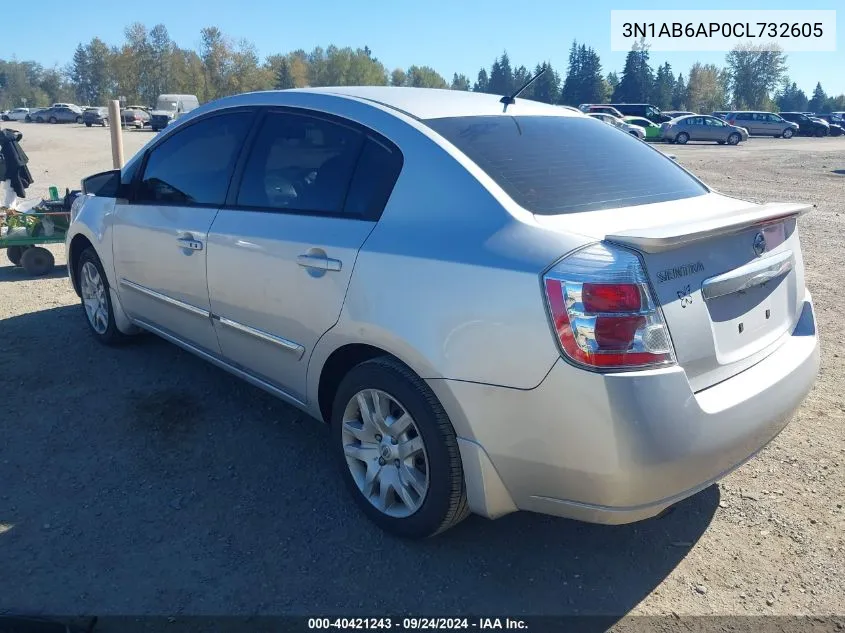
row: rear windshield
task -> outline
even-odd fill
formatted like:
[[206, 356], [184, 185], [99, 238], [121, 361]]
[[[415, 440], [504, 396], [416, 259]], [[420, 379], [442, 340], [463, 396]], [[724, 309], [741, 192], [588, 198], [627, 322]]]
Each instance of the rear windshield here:
[[457, 147], [490, 176], [516, 203], [535, 214], [556, 215], [654, 203], [692, 197], [707, 193], [706, 189], [671, 160], [631, 135], [605, 123], [585, 117], [527, 116], [507, 116], [501, 115], [427, 119], [425, 123]]

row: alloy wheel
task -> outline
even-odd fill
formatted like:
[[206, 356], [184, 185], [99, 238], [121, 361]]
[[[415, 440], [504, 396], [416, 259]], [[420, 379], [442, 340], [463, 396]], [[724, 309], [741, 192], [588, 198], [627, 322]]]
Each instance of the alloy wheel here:
[[101, 335], [105, 333], [109, 325], [108, 305], [105, 286], [97, 268], [92, 262], [88, 261], [81, 267], [80, 288], [84, 307], [89, 323], [96, 333]]
[[413, 418], [404, 406], [388, 393], [375, 389], [364, 389], [351, 398], [344, 410], [341, 435], [346, 462], [354, 481], [362, 495], [379, 511], [394, 518], [405, 518], [415, 513], [422, 506], [429, 488], [429, 463], [423, 439]]

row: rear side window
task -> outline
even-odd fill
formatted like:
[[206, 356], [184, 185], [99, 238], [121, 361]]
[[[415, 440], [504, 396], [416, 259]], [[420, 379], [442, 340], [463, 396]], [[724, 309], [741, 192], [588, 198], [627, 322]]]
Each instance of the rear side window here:
[[151, 150], [139, 186], [136, 199], [140, 201], [183, 205], [200, 204], [223, 205], [234, 166], [253, 117], [252, 112], [237, 112], [209, 117], [188, 126], [178, 131]]
[[369, 137], [363, 148], [347, 194], [344, 213], [351, 216], [374, 220], [379, 218], [391, 194], [402, 167], [403, 159], [398, 150], [390, 148]]
[[259, 132], [246, 164], [237, 199], [237, 205], [242, 206], [330, 214], [342, 214], [350, 183], [365, 136], [359, 131], [324, 119], [297, 114], [276, 112], [268, 114]]
[[430, 119], [424, 122], [452, 143], [478, 165], [519, 205], [536, 214], [547, 215], [565, 214], [683, 199], [707, 193], [707, 189], [668, 158], [631, 135], [611, 126], [579, 116], [513, 116], [500, 115]]

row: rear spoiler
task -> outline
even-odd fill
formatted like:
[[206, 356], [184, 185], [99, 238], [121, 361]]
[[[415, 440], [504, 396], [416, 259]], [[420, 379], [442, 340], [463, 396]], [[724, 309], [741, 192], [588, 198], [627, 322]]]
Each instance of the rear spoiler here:
[[813, 209], [812, 205], [789, 203], [770, 203], [699, 220], [640, 229], [624, 230], [620, 232], [606, 235], [604, 240], [635, 248], [648, 253], [656, 253], [669, 250], [698, 241], [722, 235], [739, 232], [753, 226], [764, 224], [799, 216]]

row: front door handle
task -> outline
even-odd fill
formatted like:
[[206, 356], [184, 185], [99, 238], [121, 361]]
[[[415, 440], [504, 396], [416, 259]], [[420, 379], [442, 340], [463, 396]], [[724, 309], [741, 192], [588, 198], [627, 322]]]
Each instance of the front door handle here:
[[203, 244], [201, 241], [188, 237], [187, 237], [177, 239], [180, 248], [191, 250], [196, 250], [198, 251], [203, 249]]
[[340, 271], [342, 267], [342, 262], [337, 259], [329, 258], [325, 256], [308, 254], [302, 254], [297, 257], [297, 264], [303, 267], [317, 270], [332, 271]]

